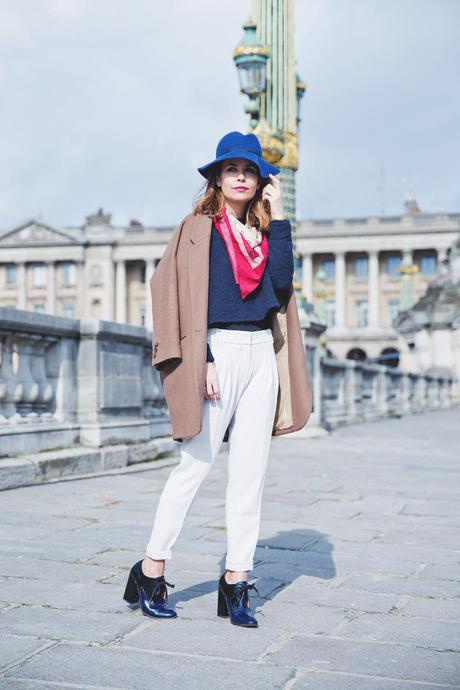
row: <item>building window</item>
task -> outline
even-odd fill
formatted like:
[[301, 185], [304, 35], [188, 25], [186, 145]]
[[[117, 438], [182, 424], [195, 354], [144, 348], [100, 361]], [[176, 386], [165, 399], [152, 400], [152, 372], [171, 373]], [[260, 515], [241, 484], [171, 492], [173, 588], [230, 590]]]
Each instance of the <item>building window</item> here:
[[322, 262], [321, 267], [325, 274], [326, 279], [333, 279], [335, 275], [335, 260], [333, 259], [324, 259]]
[[62, 308], [62, 315], [65, 317], [70, 318], [74, 318], [75, 316], [75, 307], [73, 303], [63, 303]]
[[33, 265], [33, 285], [36, 287], [40, 287], [45, 286], [46, 282], [46, 265], [42, 263], [38, 264], [38, 263]]
[[327, 300], [326, 303], [326, 322], [327, 326], [334, 326], [335, 324], [335, 300]]
[[390, 298], [388, 301], [388, 322], [390, 326], [391, 326], [398, 313], [399, 309], [399, 299], [397, 298]]
[[146, 312], [145, 305], [141, 304], [138, 309], [139, 319], [139, 325], [141, 326], [145, 326], [146, 321], [145, 316], [146, 316]]
[[366, 327], [368, 322], [368, 301], [364, 299], [357, 299], [355, 305], [356, 323], [357, 327]]
[[421, 256], [420, 263], [420, 273], [423, 275], [432, 275], [436, 273], [436, 260], [435, 256], [431, 255]]
[[76, 267], [75, 263], [71, 262], [65, 262], [63, 265], [63, 277], [64, 285], [68, 286], [76, 284]]
[[42, 313], [45, 312], [45, 305], [41, 303], [35, 303], [33, 306], [33, 311], [38, 313]]
[[5, 267], [5, 284], [8, 285], [15, 285], [17, 280], [16, 265], [14, 264], [7, 264]]
[[363, 279], [367, 278], [368, 274], [368, 257], [356, 257], [354, 263], [354, 271], [355, 277], [359, 279]]
[[389, 276], [400, 276], [399, 268], [401, 264], [401, 256], [389, 256], [386, 261], [386, 271]]

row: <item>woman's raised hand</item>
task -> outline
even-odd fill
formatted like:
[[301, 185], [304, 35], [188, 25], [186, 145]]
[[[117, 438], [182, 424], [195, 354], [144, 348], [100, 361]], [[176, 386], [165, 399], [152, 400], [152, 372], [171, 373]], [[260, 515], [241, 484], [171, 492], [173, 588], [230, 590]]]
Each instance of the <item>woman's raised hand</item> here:
[[264, 187], [262, 194], [262, 200], [270, 202], [271, 220], [284, 220], [285, 216], [283, 204], [281, 196], [281, 186], [279, 180], [275, 175], [269, 174], [271, 182]]
[[220, 399], [220, 388], [218, 382], [216, 367], [214, 362], [206, 362], [205, 392], [204, 397], [211, 400], [216, 400]]

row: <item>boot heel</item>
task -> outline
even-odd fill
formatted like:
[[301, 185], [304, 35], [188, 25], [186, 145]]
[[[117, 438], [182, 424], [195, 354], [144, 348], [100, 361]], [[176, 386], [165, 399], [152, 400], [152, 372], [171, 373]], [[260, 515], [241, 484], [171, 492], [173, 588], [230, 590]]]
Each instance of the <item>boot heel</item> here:
[[137, 603], [139, 600], [139, 594], [137, 586], [135, 581], [131, 572], [130, 573], [125, 590], [123, 597], [128, 603], [133, 604]]
[[229, 614], [225, 598], [220, 589], [219, 588], [218, 594], [218, 598], [217, 615], [220, 617], [227, 617], [230, 615]]

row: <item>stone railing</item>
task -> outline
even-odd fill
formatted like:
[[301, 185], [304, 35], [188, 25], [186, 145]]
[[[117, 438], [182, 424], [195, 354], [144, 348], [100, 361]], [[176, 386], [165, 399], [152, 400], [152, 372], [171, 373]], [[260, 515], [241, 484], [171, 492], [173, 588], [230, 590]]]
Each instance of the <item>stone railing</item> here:
[[96, 447], [145, 442], [170, 433], [170, 424], [158, 373], [151, 365], [151, 333], [143, 328], [90, 319], [70, 319], [8, 308], [0, 308], [0, 457], [22, 455], [52, 449], [80, 446]]
[[385, 416], [398, 416], [403, 414], [439, 408], [445, 408], [455, 404], [453, 388], [454, 379], [450, 377], [436, 376], [429, 374], [406, 373], [397, 368], [348, 360], [325, 357], [320, 359], [321, 393], [321, 419], [324, 426], [331, 428], [345, 423], [365, 421]]
[[[0, 308], [0, 458], [41, 453], [52, 449], [128, 447], [145, 444], [154, 439], [171, 436], [171, 425], [158, 373], [151, 365], [151, 332], [143, 328], [92, 319], [70, 319], [8, 308]], [[380, 416], [447, 407], [452, 404], [452, 379], [404, 373], [398, 369], [329, 358], [320, 359], [316, 335], [303, 327], [306, 350], [314, 396], [314, 410], [308, 426], [332, 427], [349, 422], [370, 420]]]

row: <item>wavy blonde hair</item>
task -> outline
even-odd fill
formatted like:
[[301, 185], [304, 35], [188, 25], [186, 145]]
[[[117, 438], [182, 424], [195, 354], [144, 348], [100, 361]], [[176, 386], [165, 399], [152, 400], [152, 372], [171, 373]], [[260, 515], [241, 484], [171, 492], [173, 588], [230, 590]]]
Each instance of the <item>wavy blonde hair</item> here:
[[[194, 202], [193, 214], [202, 214], [212, 218], [217, 215], [220, 221], [223, 206], [225, 202], [225, 198], [223, 193], [217, 185], [217, 178], [221, 171], [222, 167], [222, 163], [217, 163], [211, 170], [209, 176], [202, 189], [197, 193], [202, 195]], [[268, 232], [271, 219], [270, 206], [269, 202], [261, 200], [263, 189], [269, 181], [258, 176], [258, 185], [256, 193], [252, 200], [248, 202], [245, 213], [245, 218], [246, 224], [250, 227], [254, 226], [263, 232]]]

